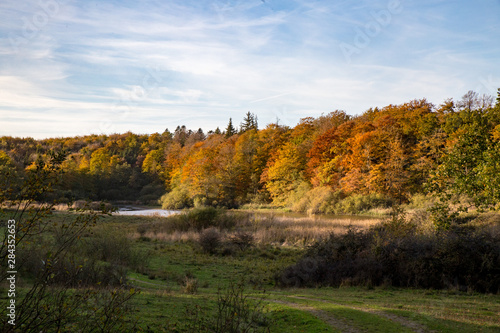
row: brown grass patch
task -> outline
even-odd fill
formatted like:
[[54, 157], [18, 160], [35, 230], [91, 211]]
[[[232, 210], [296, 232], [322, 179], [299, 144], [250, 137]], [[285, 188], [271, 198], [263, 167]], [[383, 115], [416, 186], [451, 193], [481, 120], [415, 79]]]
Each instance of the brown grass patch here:
[[[366, 229], [380, 222], [380, 219], [372, 218], [361, 219], [358, 217], [349, 218], [343, 217], [339, 218], [311, 217], [277, 217], [271, 214], [237, 213], [227, 212], [230, 217], [235, 219], [235, 225], [233, 228], [220, 230], [223, 240], [229, 240], [235, 237], [242, 232], [247, 233], [253, 237], [256, 244], [266, 244], [296, 246], [306, 246], [326, 237], [331, 233], [342, 234], [346, 231], [348, 227], [353, 227], [361, 229]], [[141, 234], [135, 232], [130, 236], [136, 239], [142, 237], [154, 240], [169, 242], [176, 242], [197, 241], [199, 237], [199, 232], [194, 230], [182, 231], [174, 231], [168, 226], [169, 218], [164, 219], [160, 219], [152, 223], [141, 225]]]

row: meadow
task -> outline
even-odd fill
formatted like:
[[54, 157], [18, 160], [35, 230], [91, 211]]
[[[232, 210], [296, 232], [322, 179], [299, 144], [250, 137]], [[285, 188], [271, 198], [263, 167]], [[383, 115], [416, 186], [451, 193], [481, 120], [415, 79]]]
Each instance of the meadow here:
[[[126, 216], [106, 215], [86, 232], [73, 250], [73, 262], [82, 257], [79, 279], [90, 278], [92, 270], [103, 273], [111, 286], [116, 280], [134, 290], [134, 294], [127, 303], [128, 311], [125, 321], [138, 331], [149, 332], [444, 332], [500, 332], [500, 297], [496, 294], [449, 288], [443, 290], [395, 287], [390, 285], [358, 285], [347, 279], [335, 288], [319, 284], [305, 287], [284, 286], [282, 271], [297, 263], [316, 241], [325, 240], [329, 233], [344, 235], [354, 228], [358, 230], [368, 230], [384, 219], [371, 216], [330, 218], [320, 217], [289, 217], [278, 212], [225, 211], [205, 208], [193, 210], [169, 217], [151, 216]], [[20, 271], [19, 290], [27, 290], [32, 282], [33, 266]], [[53, 212], [50, 223], [59, 224], [72, 216], [72, 212]], [[20, 252], [19, 259], [34, 262], [36, 244], [26, 247], [26, 257]], [[57, 234], [47, 228], [42, 243], [47, 244], [57, 240]], [[2, 308], [7, 300], [5, 289], [1, 291]], [[489, 217], [488, 224], [497, 225], [496, 218]]]
[[[210, 315], [222, 293], [235, 283], [245, 284], [244, 293], [252, 300], [262, 299], [266, 306], [261, 309], [267, 316], [266, 328], [273, 332], [431, 332], [500, 332], [500, 299], [497, 295], [451, 290], [431, 290], [365, 286], [352, 286], [347, 283], [337, 288], [325, 287], [301, 288], [279, 288], [277, 279], [281, 270], [293, 263], [303, 255], [305, 247], [331, 232], [342, 234], [350, 227], [366, 229], [380, 222], [380, 218], [366, 217], [342, 217], [338, 219], [310, 218], [288, 218], [276, 213], [254, 213], [236, 212], [237, 222], [231, 227], [232, 231], [222, 232], [219, 248], [211, 253], [203, 250], [200, 240], [201, 233], [192, 231], [180, 232], [163, 233], [157, 218], [144, 218], [116, 223], [122, 227], [128, 225], [129, 235], [138, 247], [151, 252], [150, 261], [146, 271], [130, 275], [131, 283], [143, 289], [136, 301], [141, 305], [140, 315], [153, 331], [188, 331], [192, 318], [188, 311], [194, 307], [202, 305], [204, 315]], [[235, 237], [239, 233], [247, 233], [254, 237], [252, 243], [243, 249], [233, 249]], [[154, 304], [155, 312], [150, 314], [148, 304]], [[163, 318], [159, 323], [158, 316]]]

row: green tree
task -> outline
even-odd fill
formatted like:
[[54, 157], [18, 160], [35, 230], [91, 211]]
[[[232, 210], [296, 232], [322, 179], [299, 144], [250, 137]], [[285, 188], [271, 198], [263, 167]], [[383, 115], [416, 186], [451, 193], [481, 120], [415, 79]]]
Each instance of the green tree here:
[[[438, 228], [448, 228], [461, 211], [467, 211], [472, 207], [480, 210], [495, 209], [500, 199], [500, 195], [496, 186], [500, 183], [500, 178], [498, 161], [500, 147], [494, 138], [494, 124], [491, 120], [491, 109], [485, 109], [474, 99], [475, 95], [469, 92], [460, 103], [461, 110], [448, 116], [454, 124], [451, 128], [448, 146], [435, 173], [431, 177], [429, 183], [429, 189], [436, 195], [439, 200], [431, 210], [434, 218], [434, 222]], [[451, 209], [452, 203], [456, 210]]]
[[247, 112], [244, 118], [242, 123], [240, 125], [240, 133], [247, 132], [245, 131], [252, 130], [258, 130], [258, 125], [257, 116], [251, 113], [252, 112]]
[[237, 132], [232, 123], [232, 119], [231, 117], [225, 131], [225, 138], [229, 138], [234, 135], [238, 133]]

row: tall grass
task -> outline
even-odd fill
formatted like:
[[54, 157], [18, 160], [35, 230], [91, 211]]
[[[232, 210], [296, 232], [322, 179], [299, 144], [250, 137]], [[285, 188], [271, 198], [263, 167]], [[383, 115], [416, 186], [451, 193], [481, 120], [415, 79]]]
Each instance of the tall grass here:
[[258, 214], [246, 212], [217, 210], [213, 208], [197, 208], [187, 213], [163, 218], [158, 218], [153, 222], [139, 225], [136, 232], [132, 234], [133, 239], [142, 237], [147, 239], [165, 241], [195, 241], [199, 239], [200, 231], [210, 228], [217, 228], [222, 238], [227, 240], [236, 237], [243, 232], [251, 235], [255, 244], [268, 244], [298, 246], [309, 245], [325, 237], [332, 232], [343, 234], [349, 226], [366, 229], [380, 221], [372, 218], [361, 219], [357, 218], [344, 218], [334, 219], [315, 217], [304, 217], [300, 218], [280, 217], [270, 214]]

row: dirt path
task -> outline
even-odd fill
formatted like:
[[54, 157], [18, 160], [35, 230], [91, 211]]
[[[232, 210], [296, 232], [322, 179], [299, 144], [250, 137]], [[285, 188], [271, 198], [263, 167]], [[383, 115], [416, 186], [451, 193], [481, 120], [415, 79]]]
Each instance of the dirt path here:
[[356, 328], [351, 326], [345, 322], [329, 314], [325, 311], [319, 310], [313, 307], [286, 301], [265, 299], [268, 302], [283, 304], [289, 307], [299, 310], [308, 312], [329, 325], [334, 328], [344, 333], [359, 333], [360, 331]]
[[[410, 320], [407, 318], [377, 310], [364, 308], [355, 306], [337, 303], [326, 300], [299, 296], [287, 296], [288, 298], [297, 299], [314, 302], [319, 302], [336, 305], [368, 313], [374, 314], [392, 321], [410, 329], [411, 330], [416, 333], [431, 333], [436, 332], [427, 329], [424, 325], [418, 323]], [[295, 309], [308, 312], [332, 327], [344, 333], [357, 333], [362, 331], [350, 325], [345, 321], [330, 314], [326, 311], [320, 310], [312, 306], [296, 303], [289, 301], [266, 299], [267, 302], [282, 304]], [[133, 278], [129, 278], [128, 280], [156, 287], [164, 287], [163, 285], [137, 279]], [[143, 288], [155, 291], [159, 289]]]
[[377, 310], [351, 306], [343, 304], [335, 303], [330, 301], [319, 299], [310, 298], [298, 296], [288, 296], [292, 298], [300, 299], [310, 301], [327, 303], [350, 308], [356, 310], [365, 312], [377, 315], [385, 318], [397, 323], [410, 329], [416, 333], [431, 333], [435, 331], [428, 330], [425, 326], [416, 322], [412, 321], [407, 318], [403, 317]]

